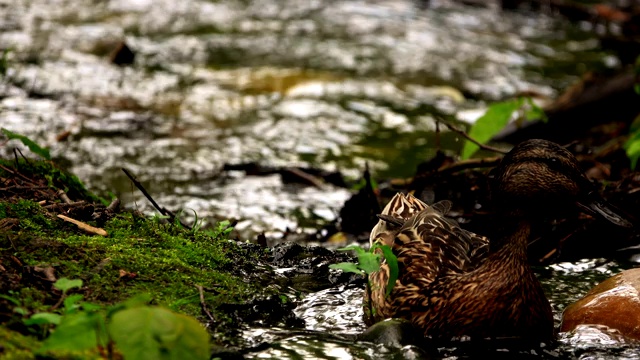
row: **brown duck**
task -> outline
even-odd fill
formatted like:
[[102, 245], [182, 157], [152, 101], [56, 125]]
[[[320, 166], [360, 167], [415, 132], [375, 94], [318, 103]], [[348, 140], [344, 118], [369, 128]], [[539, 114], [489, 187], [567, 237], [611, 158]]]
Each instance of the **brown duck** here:
[[475, 338], [518, 338], [548, 340], [553, 338], [553, 323], [552, 310], [540, 284], [527, 262], [527, 244], [532, 225], [543, 216], [569, 210], [577, 205], [593, 214], [597, 214], [620, 226], [630, 227], [629, 223], [608, 209], [593, 191], [591, 184], [580, 169], [574, 156], [560, 145], [544, 140], [528, 140], [514, 147], [502, 160], [496, 171], [492, 194], [494, 204], [501, 220], [497, 227], [499, 236], [491, 240], [460, 228], [458, 224], [445, 216], [451, 205], [447, 200], [430, 206], [411, 195], [397, 194], [383, 210], [381, 219], [371, 232], [370, 242], [390, 245], [398, 260], [399, 274], [393, 290], [386, 296], [389, 268], [384, 261], [380, 270], [371, 274], [365, 297], [365, 321], [369, 324], [388, 318], [405, 318], [428, 337], [443, 340], [464, 336]]

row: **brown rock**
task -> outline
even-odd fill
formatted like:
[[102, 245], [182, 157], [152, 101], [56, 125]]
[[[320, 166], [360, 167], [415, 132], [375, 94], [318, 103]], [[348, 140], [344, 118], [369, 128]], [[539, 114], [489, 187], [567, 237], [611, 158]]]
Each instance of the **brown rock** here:
[[561, 327], [561, 332], [571, 331], [580, 325], [604, 325], [617, 330], [626, 338], [640, 340], [640, 269], [627, 270], [604, 281], [592, 289], [581, 299], [567, 307], [564, 312]]

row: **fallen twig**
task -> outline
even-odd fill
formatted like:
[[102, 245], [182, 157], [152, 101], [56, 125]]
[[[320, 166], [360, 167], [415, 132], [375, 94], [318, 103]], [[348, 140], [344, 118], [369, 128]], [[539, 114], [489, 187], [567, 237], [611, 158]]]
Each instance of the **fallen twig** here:
[[84, 204], [86, 203], [86, 202], [82, 200], [80, 201], [68, 203], [54, 203], [49, 205], [43, 206], [45, 209], [58, 208], [58, 207], [65, 208], [72, 207]]
[[323, 189], [324, 185], [323, 181], [319, 178], [300, 169], [296, 168], [288, 168], [281, 171], [286, 172], [302, 180], [319, 189]]
[[32, 190], [47, 189], [50, 187], [46, 186], [28, 186], [12, 185], [14, 186], [9, 186], [4, 188], [0, 188], [0, 191], [19, 190], [34, 189]]
[[118, 198], [114, 198], [111, 203], [107, 206], [106, 211], [108, 212], [115, 213], [119, 207], [121, 203], [120, 199]]
[[65, 192], [65, 191], [60, 189], [60, 190], [57, 191], [56, 194], [64, 203], [68, 204], [72, 204], [73, 202], [68, 196]]
[[197, 284], [195, 285], [199, 292], [200, 302], [203, 311], [208, 317], [211, 321], [215, 321], [215, 319], [212, 314], [211, 314], [207, 308], [204, 297], [204, 294], [203, 287]]
[[2, 165], [0, 165], [0, 169], [1, 168], [9, 173], [13, 175], [19, 176], [21, 178], [25, 181], [36, 186], [40, 186], [39, 184], [35, 183], [29, 178], [22, 174], [18, 171], [15, 171], [6, 167]]
[[85, 223], [71, 218], [64, 215], [59, 214], [57, 217], [63, 220], [74, 224], [84, 231], [94, 234], [103, 236], [107, 236], [109, 234], [103, 229], [94, 227]]

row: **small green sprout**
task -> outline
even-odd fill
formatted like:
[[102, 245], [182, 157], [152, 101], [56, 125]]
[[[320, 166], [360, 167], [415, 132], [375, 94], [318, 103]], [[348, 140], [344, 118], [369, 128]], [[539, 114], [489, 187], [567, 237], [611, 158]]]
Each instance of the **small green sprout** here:
[[[354, 245], [338, 249], [340, 251], [355, 251], [358, 258], [358, 263], [345, 262], [329, 265], [333, 269], [339, 269], [345, 272], [350, 272], [362, 275], [367, 276], [375, 272], [379, 271], [383, 260], [386, 260], [386, 263], [389, 268], [389, 277], [386, 289], [387, 297], [393, 289], [399, 273], [397, 259], [390, 246], [376, 243], [368, 251], [359, 246]], [[375, 251], [379, 249], [381, 251]]]

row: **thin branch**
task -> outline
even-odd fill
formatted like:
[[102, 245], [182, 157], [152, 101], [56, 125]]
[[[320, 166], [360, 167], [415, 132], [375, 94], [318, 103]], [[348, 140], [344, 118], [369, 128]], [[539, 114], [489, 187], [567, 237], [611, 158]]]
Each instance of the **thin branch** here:
[[[19, 148], [14, 148], [14, 153], [15, 155], [15, 151], [19, 152], [22, 157], [28, 164], [32, 165], [31, 161], [25, 156]], [[17, 164], [17, 154], [16, 156], [16, 166]]]
[[502, 158], [500, 157], [490, 157], [488, 158], [470, 159], [459, 161], [450, 165], [442, 167], [437, 170], [437, 173], [442, 174], [447, 173], [451, 173], [462, 170], [472, 168], [488, 167], [492, 167], [497, 166], [500, 162]]
[[34, 186], [38, 186], [40, 185], [32, 181], [32, 179], [31, 179], [26, 176], [22, 174], [16, 169], [15, 171], [8, 168], [2, 165], [0, 165], [0, 169], [1, 168], [11, 174], [17, 176], [21, 178], [28, 183], [33, 184]]
[[212, 314], [211, 314], [207, 308], [206, 303], [204, 298], [204, 294], [203, 287], [197, 284], [195, 285], [199, 292], [200, 302], [203, 311], [208, 317], [211, 321], [215, 321], [215, 319]]
[[47, 186], [25, 186], [13, 185], [4, 188], [0, 188], [0, 191], [18, 190], [22, 190], [31, 189], [36, 190], [49, 189], [49, 187]]
[[[133, 183], [143, 194], [160, 213], [165, 216], [168, 216], [171, 222], [172, 222], [176, 219], [176, 215], [174, 213], [163, 207], [160, 207], [143, 186], [127, 169], [121, 167], [121, 169]], [[179, 224], [186, 229], [192, 230], [192, 228], [184, 223], [178, 219]]]
[[483, 144], [469, 136], [467, 133], [457, 128], [450, 124], [445, 121], [442, 121], [449, 129], [457, 133], [473, 143], [480, 147], [481, 149], [498, 153], [502, 154], [506, 154], [508, 152], [501, 149], [496, 148]]

